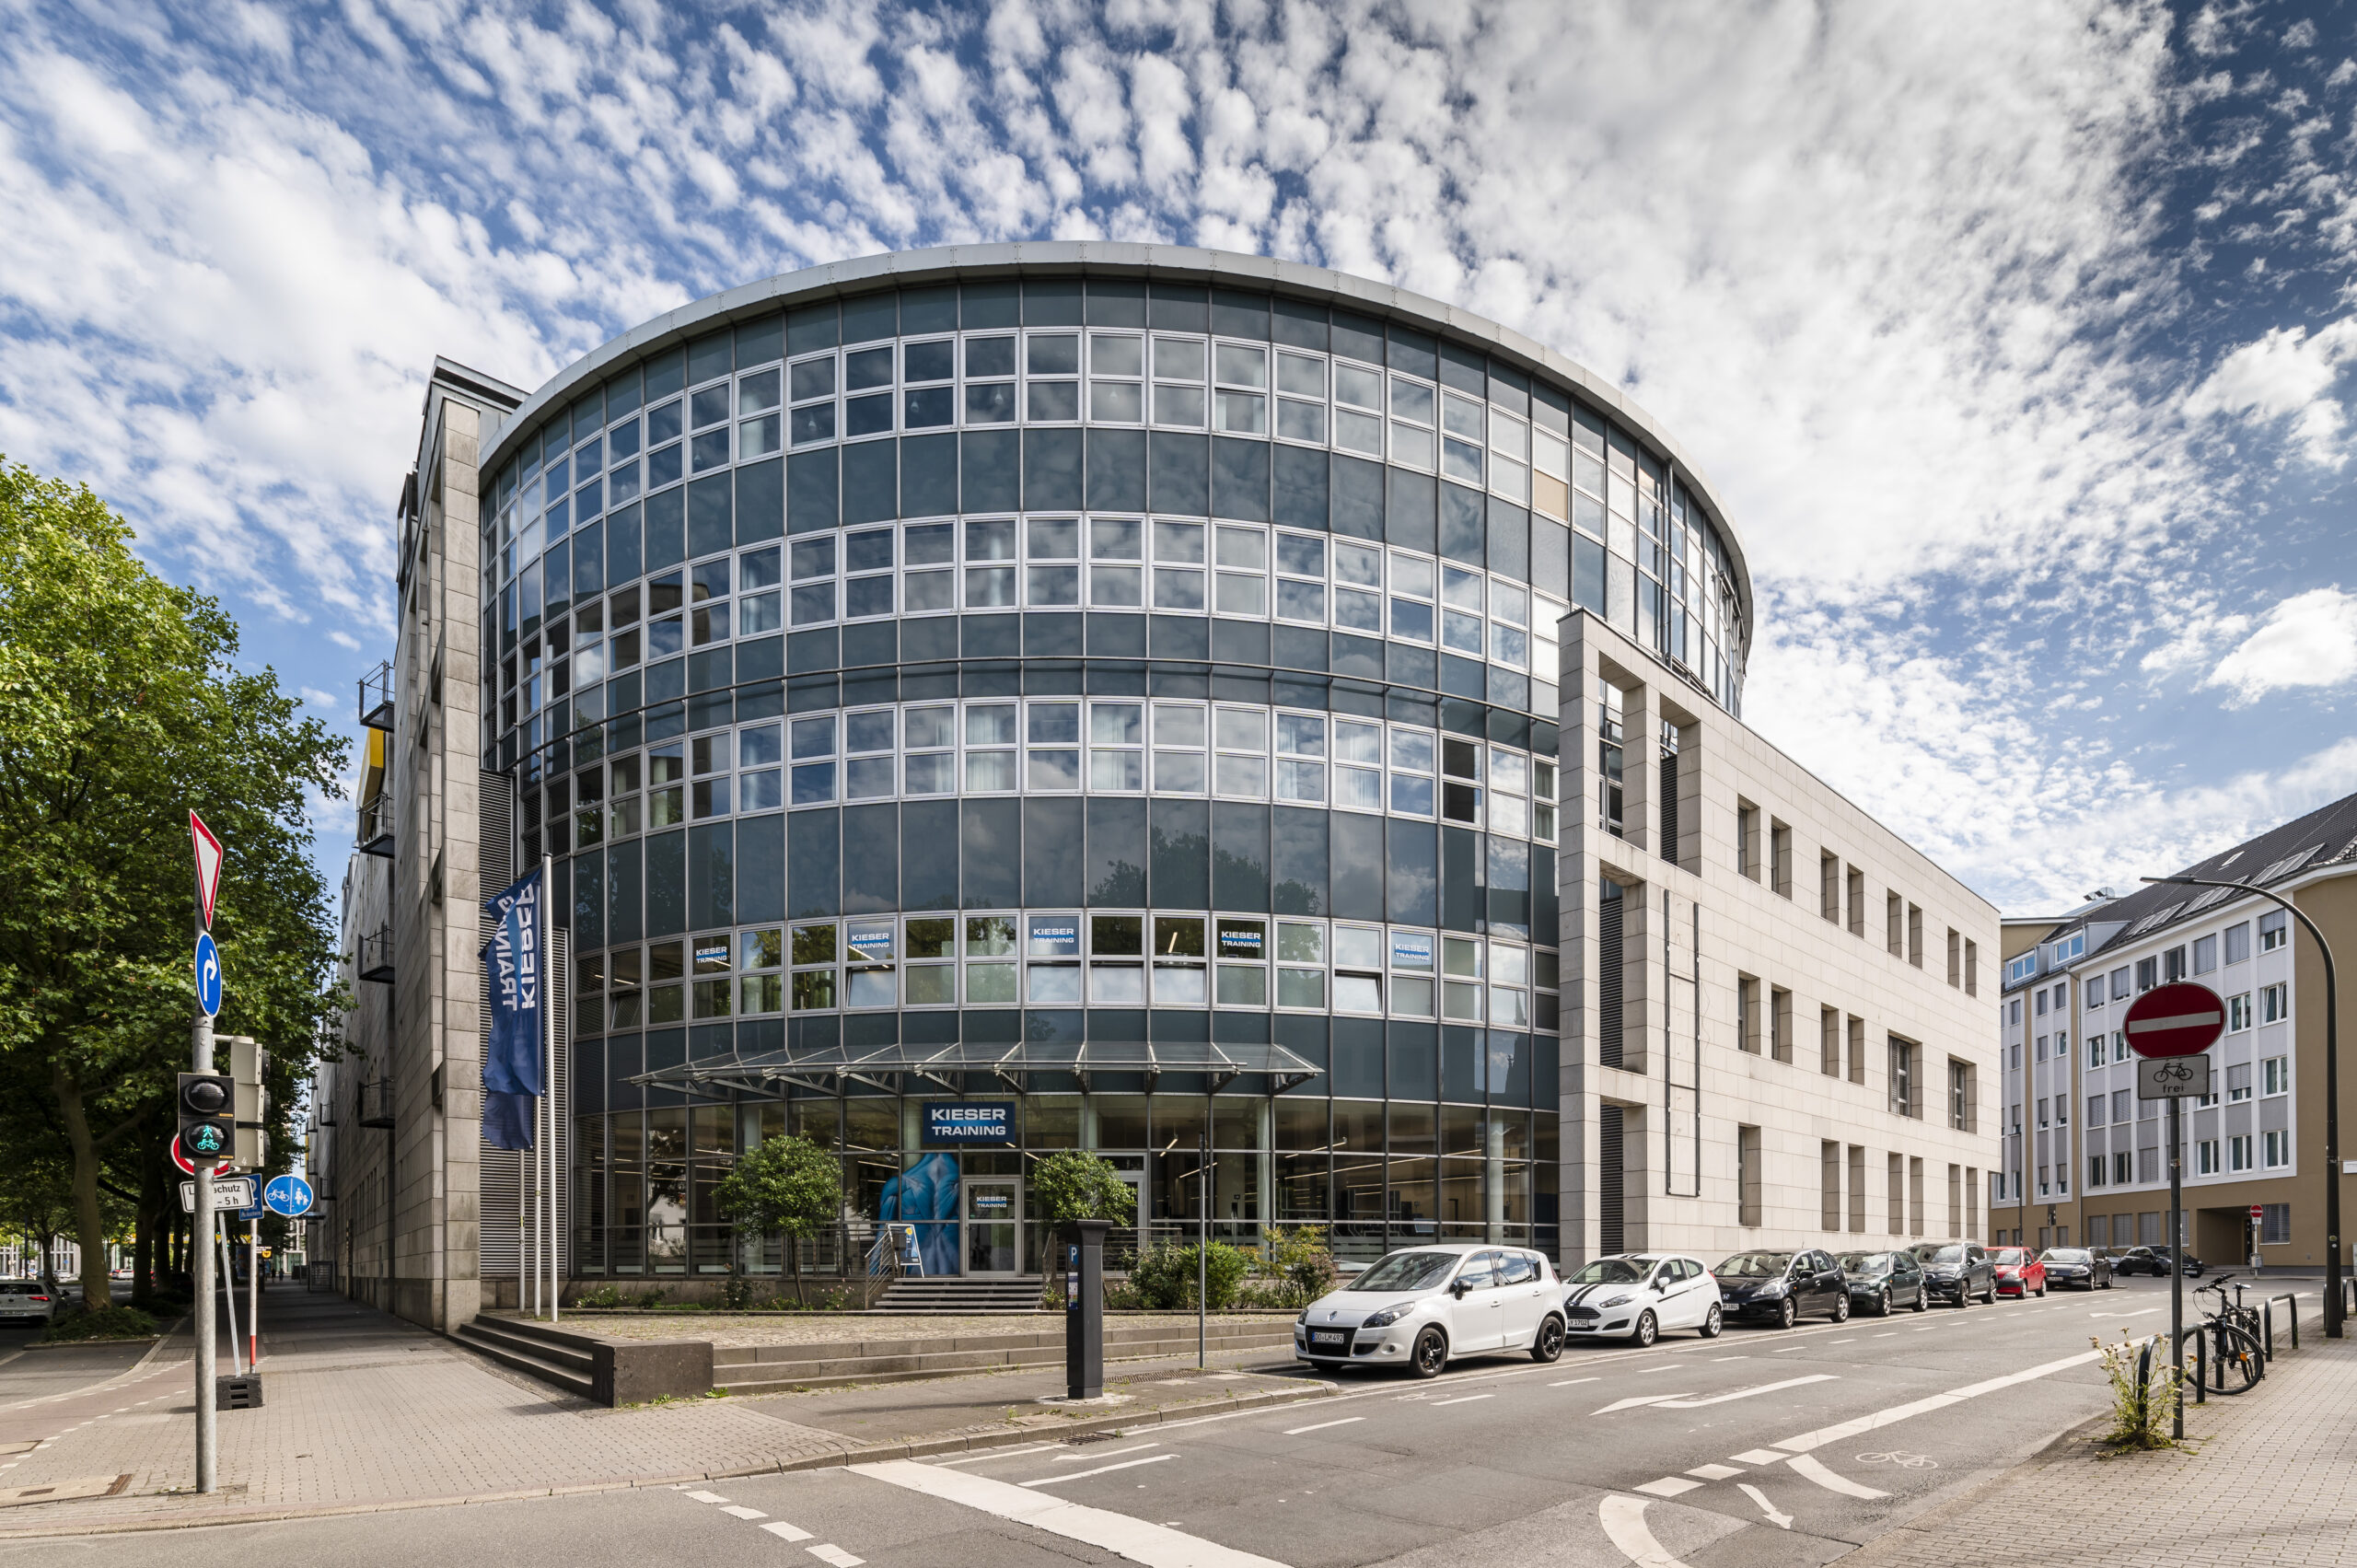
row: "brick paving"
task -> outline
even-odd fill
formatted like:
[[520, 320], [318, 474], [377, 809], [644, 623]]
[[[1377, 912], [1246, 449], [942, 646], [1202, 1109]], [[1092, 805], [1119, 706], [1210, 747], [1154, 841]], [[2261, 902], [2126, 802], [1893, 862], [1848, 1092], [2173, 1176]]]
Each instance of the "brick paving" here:
[[2303, 1320], [2301, 1351], [2279, 1338], [2279, 1356], [2259, 1386], [2245, 1395], [2187, 1406], [2188, 1449], [2100, 1458], [2084, 1432], [2062, 1438], [2037, 1458], [1884, 1535], [1841, 1561], [1842, 1568], [1985, 1568], [1988, 1563], [2024, 1561], [2025, 1547], [2055, 1546], [2073, 1568], [2177, 1568], [2182, 1565], [2357, 1568], [2357, 1339], [2327, 1342], [2319, 1320]]

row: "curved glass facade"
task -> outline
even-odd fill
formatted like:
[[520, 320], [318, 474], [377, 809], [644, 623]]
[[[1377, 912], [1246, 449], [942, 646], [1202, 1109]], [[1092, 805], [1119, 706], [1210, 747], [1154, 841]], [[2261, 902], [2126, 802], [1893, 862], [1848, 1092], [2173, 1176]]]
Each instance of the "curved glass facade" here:
[[[498, 444], [485, 493], [485, 766], [514, 776], [526, 857], [554, 856], [571, 926], [577, 1272], [709, 1272], [778, 1267], [777, 1247], [730, 1235], [710, 1192], [734, 1154], [779, 1128], [818, 1135], [846, 1155], [846, 1247], [881, 1218], [923, 1222], [929, 1272], [1020, 1272], [1039, 1265], [1019, 1177], [1034, 1152], [1094, 1147], [1136, 1175], [1148, 1223], [1192, 1218], [1202, 1191], [1223, 1229], [1329, 1223], [1349, 1257], [1433, 1236], [1554, 1244], [1556, 624], [1574, 603], [1606, 617], [1735, 710], [1745, 641], [1734, 560], [1696, 500], [1642, 439], [1552, 384], [1470, 346], [1319, 299], [1005, 270], [758, 314], [665, 344]], [[910, 1073], [916, 1048], [1043, 1040], [1276, 1049], [1302, 1073], [1108, 1070]], [[701, 1094], [643, 1079], [712, 1058], [824, 1061], [827, 1070]], [[929, 1104], [999, 1101], [1003, 1140], [930, 1147]], [[1198, 1183], [1198, 1134], [1218, 1152]]]

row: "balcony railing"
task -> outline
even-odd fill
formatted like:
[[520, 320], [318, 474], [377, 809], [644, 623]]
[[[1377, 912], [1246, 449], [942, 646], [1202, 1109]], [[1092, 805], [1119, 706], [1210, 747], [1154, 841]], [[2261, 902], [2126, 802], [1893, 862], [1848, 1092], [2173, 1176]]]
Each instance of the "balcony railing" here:
[[361, 853], [389, 858], [395, 854], [395, 818], [393, 798], [389, 791], [380, 791], [378, 795], [359, 806], [356, 846]]
[[395, 707], [393, 680], [389, 661], [386, 661], [358, 679], [358, 703], [359, 722], [362, 726], [389, 732], [395, 727]]
[[363, 1081], [359, 1087], [359, 1121], [362, 1126], [375, 1128], [389, 1128], [395, 1125], [392, 1098], [393, 1086], [389, 1077]]
[[388, 923], [373, 933], [365, 934], [360, 937], [355, 957], [355, 971], [360, 981], [390, 984], [395, 978], [393, 935], [393, 927]]

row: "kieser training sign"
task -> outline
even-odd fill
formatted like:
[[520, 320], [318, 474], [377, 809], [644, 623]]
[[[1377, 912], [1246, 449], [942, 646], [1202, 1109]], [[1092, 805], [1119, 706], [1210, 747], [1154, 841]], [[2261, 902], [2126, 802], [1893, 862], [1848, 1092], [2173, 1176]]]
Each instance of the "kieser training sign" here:
[[923, 1145], [929, 1148], [989, 1144], [1013, 1145], [1014, 1140], [1016, 1101], [935, 1102], [927, 1105]]
[[541, 872], [537, 869], [484, 903], [485, 910], [498, 922], [482, 953], [490, 1004], [491, 1030], [483, 1064], [483, 1136], [493, 1147], [520, 1150], [534, 1147], [531, 1101], [543, 1093], [542, 1031]]

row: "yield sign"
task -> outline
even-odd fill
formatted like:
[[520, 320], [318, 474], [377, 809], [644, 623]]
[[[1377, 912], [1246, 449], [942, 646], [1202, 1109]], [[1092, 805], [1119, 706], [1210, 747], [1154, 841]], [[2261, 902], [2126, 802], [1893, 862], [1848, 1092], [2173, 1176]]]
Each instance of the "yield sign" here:
[[197, 890], [202, 925], [208, 932], [213, 923], [217, 888], [223, 855], [221, 843], [192, 808], [189, 817], [194, 852]]
[[2165, 1058], [2197, 1054], [2209, 1047], [2224, 1031], [2224, 1004], [2213, 990], [2194, 982], [2178, 981], [2142, 993], [2127, 1011], [2124, 1027], [2131, 1050], [2142, 1058]]

